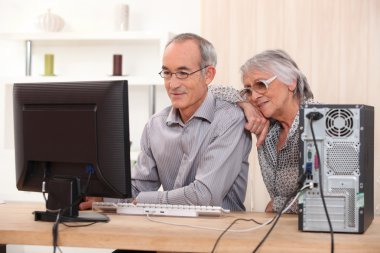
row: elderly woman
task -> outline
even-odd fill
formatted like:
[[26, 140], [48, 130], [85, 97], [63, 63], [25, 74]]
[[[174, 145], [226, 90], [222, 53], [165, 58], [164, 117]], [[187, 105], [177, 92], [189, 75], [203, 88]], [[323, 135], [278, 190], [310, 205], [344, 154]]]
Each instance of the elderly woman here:
[[[210, 86], [211, 91], [218, 98], [239, 104], [244, 110], [249, 121], [245, 127], [257, 136], [258, 156], [263, 178], [271, 199], [266, 208], [267, 212], [280, 211], [288, 196], [297, 189], [299, 173], [298, 167], [299, 137], [298, 131], [299, 119], [298, 112], [301, 104], [313, 103], [313, 95], [306, 78], [297, 65], [286, 52], [279, 50], [268, 50], [256, 55], [247, 61], [241, 68], [244, 89], [239, 92], [231, 88], [218, 86]], [[257, 111], [257, 116], [249, 116], [247, 107], [252, 105]], [[297, 203], [291, 207], [290, 212], [297, 212]]]

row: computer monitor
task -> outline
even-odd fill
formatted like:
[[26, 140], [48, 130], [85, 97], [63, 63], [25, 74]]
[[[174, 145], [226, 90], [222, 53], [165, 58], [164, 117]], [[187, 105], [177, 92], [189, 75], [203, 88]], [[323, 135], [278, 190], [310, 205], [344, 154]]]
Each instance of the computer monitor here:
[[54, 221], [57, 215], [56, 211], [61, 209], [61, 221], [71, 221], [106, 220], [108, 219], [91, 212], [78, 212], [80, 200], [83, 195], [116, 198], [131, 198], [129, 121], [128, 110], [128, 88], [127, 81], [85, 81], [87, 82], [21, 83], [15, 83], [13, 88], [14, 104], [14, 118], [16, 181], [18, 190], [48, 193], [46, 211], [35, 212], [35, 220]]

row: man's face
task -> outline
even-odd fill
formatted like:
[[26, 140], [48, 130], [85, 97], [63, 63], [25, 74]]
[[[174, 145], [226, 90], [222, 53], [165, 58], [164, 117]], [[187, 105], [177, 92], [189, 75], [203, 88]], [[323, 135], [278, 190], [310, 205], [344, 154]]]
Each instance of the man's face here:
[[[165, 79], [165, 86], [173, 107], [179, 109], [183, 121], [185, 122], [190, 118], [203, 102], [207, 94], [207, 85], [211, 82], [207, 68], [205, 68], [206, 74], [203, 75], [202, 70], [190, 75], [184, 79], [180, 79], [174, 74], [170, 77]], [[191, 73], [200, 69], [201, 68], [200, 64], [201, 58], [197, 43], [191, 40], [176, 42], [171, 43], [165, 50], [163, 57], [163, 63], [162, 70], [173, 73], [182, 72]]]

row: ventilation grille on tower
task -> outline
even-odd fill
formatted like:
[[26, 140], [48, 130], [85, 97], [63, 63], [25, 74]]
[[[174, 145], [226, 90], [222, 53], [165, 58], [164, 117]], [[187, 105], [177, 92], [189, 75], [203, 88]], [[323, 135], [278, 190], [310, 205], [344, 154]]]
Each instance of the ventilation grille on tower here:
[[344, 109], [331, 109], [326, 115], [326, 131], [329, 136], [334, 137], [347, 137], [351, 135], [353, 131], [353, 114], [350, 110]]
[[328, 168], [327, 173], [329, 175], [360, 175], [359, 168], [359, 160], [358, 143], [350, 142], [333, 142], [328, 145], [326, 157], [326, 164]]
[[345, 210], [346, 214], [345, 215], [345, 219], [347, 222], [348, 227], [355, 227], [356, 225], [356, 212], [357, 210], [355, 204], [355, 189], [353, 188], [333, 188], [335, 189], [331, 189], [331, 193], [339, 195], [342, 196], [346, 198], [346, 205], [347, 205]]

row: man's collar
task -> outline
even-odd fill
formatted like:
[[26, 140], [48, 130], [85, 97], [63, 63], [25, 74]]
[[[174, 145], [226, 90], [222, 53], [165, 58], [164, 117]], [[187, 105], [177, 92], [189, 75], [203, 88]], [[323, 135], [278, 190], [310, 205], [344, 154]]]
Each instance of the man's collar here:
[[[204, 119], [210, 122], [214, 119], [215, 109], [215, 101], [214, 97], [211, 92], [208, 92], [208, 93], [205, 99], [201, 105], [191, 117], [189, 120], [190, 121], [195, 117]], [[178, 124], [182, 126], [186, 125], [182, 122], [182, 121], [180, 117], [179, 110], [176, 108], [172, 107], [166, 121], [167, 125]]]

